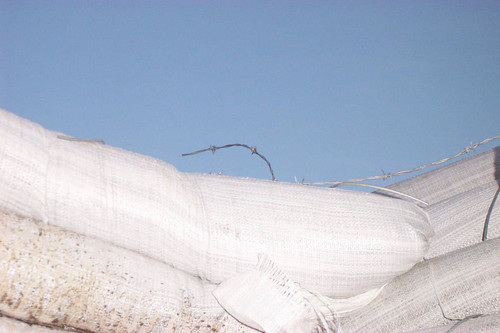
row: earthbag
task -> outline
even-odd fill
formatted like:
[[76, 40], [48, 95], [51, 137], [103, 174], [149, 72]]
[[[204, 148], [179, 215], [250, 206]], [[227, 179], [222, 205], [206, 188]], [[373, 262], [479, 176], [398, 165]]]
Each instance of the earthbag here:
[[496, 147], [487, 151], [458, 161], [445, 166], [389, 186], [388, 188], [414, 196], [430, 204], [423, 209], [428, 213], [431, 225], [435, 232], [430, 248], [424, 258], [429, 259], [459, 249], [479, 243], [484, 239], [500, 237], [500, 211], [499, 204], [495, 204], [499, 197], [500, 175], [500, 147]]
[[[225, 313], [210, 293], [216, 287], [177, 270], [165, 264], [134, 252], [34, 220], [0, 212], [0, 314], [25, 322], [57, 328], [76, 329], [87, 332], [228, 332], [253, 332]], [[6, 327], [25, 327], [20, 323], [2, 321]], [[11, 332], [15, 329], [3, 329], [0, 319], [0, 332]]]
[[339, 314], [339, 326], [346, 332], [403, 332], [428, 328], [445, 325], [454, 324], [469, 318], [493, 314], [500, 312], [500, 260], [500, 238], [495, 238], [420, 263], [403, 275], [396, 278], [384, 288], [376, 299], [365, 307], [343, 314]]
[[219, 283], [239, 273], [253, 269], [260, 254], [267, 255], [294, 281], [309, 290], [333, 297], [348, 297], [379, 288], [397, 276], [407, 271], [425, 255], [433, 232], [425, 212], [413, 203], [376, 194], [314, 187], [261, 180], [213, 175], [183, 173], [162, 161], [94, 142], [76, 139], [44, 129], [38, 125], [7, 112], [0, 110], [0, 209], [40, 220], [80, 234], [94, 237], [159, 260], [192, 275], [214, 283]]

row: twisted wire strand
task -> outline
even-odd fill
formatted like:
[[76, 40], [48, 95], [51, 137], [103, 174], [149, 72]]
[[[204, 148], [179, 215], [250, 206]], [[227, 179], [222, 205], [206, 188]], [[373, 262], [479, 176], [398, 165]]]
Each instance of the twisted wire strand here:
[[[411, 169], [399, 171], [394, 173], [385, 173], [382, 169], [382, 175], [338, 181], [318, 182], [299, 182], [304, 185], [319, 186], [327, 186], [332, 188], [340, 186], [357, 186], [374, 188], [379, 190], [397, 194], [408, 199], [410, 199], [422, 205], [427, 206], [428, 203], [412, 196], [380, 186], [365, 184], [363, 182], [371, 180], [383, 180], [416, 172], [427, 168], [445, 163], [473, 151], [478, 147], [500, 138], [500, 134], [486, 139], [485, 139], [478, 143], [472, 143], [454, 155], [429, 163]], [[211, 151], [214, 155], [216, 150], [234, 147], [241, 147], [246, 148], [266, 162], [270, 171], [273, 182], [276, 180], [271, 164], [266, 157], [259, 153], [256, 148], [245, 144], [235, 143], [221, 146], [211, 146], [205, 149], [198, 150], [190, 153], [185, 153], [181, 156], [188, 156], [198, 154], [204, 152]]]
[[386, 173], [382, 170], [383, 175], [374, 176], [363, 178], [352, 179], [341, 181], [321, 182], [303, 183], [307, 185], [320, 186], [326, 186], [335, 187], [343, 185], [349, 182], [349, 185], [353, 185], [353, 183], [360, 183], [365, 181], [374, 180], [385, 180], [389, 178], [400, 176], [412, 173], [418, 171], [422, 170], [429, 167], [439, 165], [447, 162], [453, 159], [457, 158], [474, 150], [478, 147], [500, 138], [500, 135], [499, 135], [483, 140], [478, 143], [472, 143], [459, 152], [452, 156], [448, 157], [429, 163], [416, 167], [412, 169], [404, 170], [393, 173]]
[[242, 147], [250, 150], [253, 156], [253, 154], [254, 154], [258, 156], [263, 160], [266, 162], [270, 171], [271, 175], [273, 181], [276, 181], [275, 175], [270, 163], [265, 156], [264, 156], [258, 152], [256, 147], [252, 147], [245, 144], [236, 143], [232, 144], [228, 144], [223, 146], [211, 146], [205, 149], [198, 150], [190, 153], [185, 153], [181, 155], [184, 156], [189, 156], [197, 154], [208, 151], [212, 151], [214, 155], [216, 150], [228, 148], [233, 147]]
[[482, 241], [488, 240], [487, 239], [488, 231], [489, 221], [490, 223], [490, 218], [492, 214], [495, 203], [496, 202], [500, 192], [500, 186], [499, 186], [493, 198], [488, 210], [484, 224], [483, 228]]

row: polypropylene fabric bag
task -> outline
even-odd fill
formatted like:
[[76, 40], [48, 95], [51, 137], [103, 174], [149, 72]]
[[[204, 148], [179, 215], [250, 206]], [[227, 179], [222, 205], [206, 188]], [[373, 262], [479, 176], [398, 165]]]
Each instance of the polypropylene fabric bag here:
[[82, 330], [86, 332], [159, 332], [248, 332], [252, 331], [226, 314], [213, 297], [211, 293], [215, 286], [177, 270], [163, 263], [95, 239], [70, 232], [38, 221], [0, 212], [0, 313], [27, 322], [56, 327]]
[[298, 284], [288, 278], [284, 272], [267, 256], [261, 256], [257, 265], [253, 270], [239, 274], [221, 283], [213, 290], [213, 294], [224, 309], [230, 314], [244, 324], [255, 329], [269, 333], [282, 333], [323, 332], [327, 333], [342, 332], [337, 318], [339, 314], [346, 313], [359, 309], [368, 304], [380, 294], [384, 287], [378, 288], [350, 298], [334, 299], [325, 297], [317, 293], [311, 292], [303, 288]]
[[[379, 291], [374, 301], [372, 295], [361, 295], [340, 301], [310, 293], [291, 281], [274, 265], [267, 258], [252, 271], [240, 275], [222, 283], [213, 292], [222, 306], [237, 319], [254, 328], [271, 333], [280, 332], [298, 333], [303, 332], [404, 332], [464, 321], [474, 316], [483, 316], [500, 311], [500, 304], [498, 300], [500, 288], [500, 237], [438, 257], [418, 264], [408, 272], [395, 279]], [[349, 309], [351, 304], [357, 304], [357, 307]]]
[[254, 269], [259, 254], [266, 254], [294, 281], [309, 290], [336, 297], [349, 297], [383, 285], [408, 270], [424, 256], [433, 232], [429, 225], [426, 213], [412, 203], [375, 194], [319, 188], [260, 180], [184, 173], [161, 161], [97, 143], [81, 142], [44, 129], [39, 126], [5, 111], [0, 111], [0, 209], [39, 219], [83, 235], [92, 236], [162, 261], [194, 276], [219, 283], [239, 273]]
[[497, 181], [493, 181], [434, 204], [425, 209], [429, 215], [435, 234], [429, 250], [425, 257], [430, 258], [445, 254], [452, 251], [470, 246], [481, 242], [484, 234], [489, 239], [500, 237], [500, 201], [496, 206], [493, 201], [499, 188]]
[[[461, 160], [401, 182], [388, 186], [388, 188], [414, 196], [430, 204], [423, 209], [428, 213], [431, 225], [435, 232], [430, 248], [424, 258], [429, 259], [459, 249], [479, 243], [483, 240], [483, 235], [490, 239], [500, 237], [500, 203], [495, 204], [497, 200], [500, 183], [500, 146], [484, 152]], [[397, 195], [385, 193], [385, 195], [398, 197]]]
[[365, 307], [343, 314], [339, 314], [340, 327], [346, 332], [404, 332], [455, 323], [471, 316], [494, 314], [500, 311], [500, 260], [500, 238], [496, 238], [419, 263], [410, 271], [395, 279], [385, 287], [377, 298]]

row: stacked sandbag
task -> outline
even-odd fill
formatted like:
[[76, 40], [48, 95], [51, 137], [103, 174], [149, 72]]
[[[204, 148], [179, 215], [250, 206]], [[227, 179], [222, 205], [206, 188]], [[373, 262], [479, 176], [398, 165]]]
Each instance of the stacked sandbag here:
[[500, 311], [500, 244], [500, 238], [490, 240], [419, 263], [412, 270], [397, 278], [386, 286], [375, 300], [363, 308], [339, 315], [340, 326], [344, 332], [404, 332], [455, 323], [472, 316], [494, 314]]
[[494, 202], [496, 198], [499, 185], [496, 181], [492, 181], [429, 206], [426, 210], [430, 216], [430, 220], [435, 231], [435, 236], [428, 252], [425, 258], [431, 258], [445, 254], [454, 250], [464, 248], [478, 243], [482, 241], [484, 235], [489, 239], [500, 237], [500, 202], [495, 207]]
[[[213, 292], [222, 306], [237, 319], [249, 326], [267, 332], [286, 332], [291, 333], [314, 332], [405, 332], [448, 324], [455, 325], [471, 318], [494, 314], [500, 311], [500, 304], [498, 300], [500, 296], [500, 238], [496, 238], [419, 263], [408, 272], [398, 277], [380, 290], [377, 295], [367, 294], [341, 300], [336, 300], [308, 292], [289, 279], [268, 258], [264, 258], [254, 270], [234, 277], [220, 284]], [[476, 322], [475, 326], [495, 326], [494, 322]]]
[[[494, 205], [498, 194], [500, 169], [500, 147], [488, 151], [389, 186], [389, 188], [414, 196], [430, 204], [423, 209], [428, 213], [430, 222], [435, 232], [429, 251], [425, 257], [428, 261], [418, 264], [409, 272], [390, 283], [376, 300], [361, 310], [342, 315], [341, 321], [345, 332], [365, 331], [369, 326], [372, 331], [396, 331], [401, 332], [418, 329], [426, 330], [443, 324], [459, 331], [454, 325], [461, 323], [468, 323], [461, 328], [495, 326], [497, 321], [495, 315], [487, 315], [500, 310], [498, 299], [500, 295], [500, 262], [498, 258], [500, 230], [500, 210]], [[471, 316], [485, 316], [485, 319], [468, 322]], [[493, 239], [483, 243], [483, 236], [487, 239]]]
[[[442, 173], [439, 169], [391, 187], [412, 195], [419, 193], [411, 187], [418, 183], [422, 198], [433, 203], [425, 209], [436, 232], [427, 257], [435, 259], [416, 265], [411, 271], [396, 279], [383, 289], [377, 299], [363, 308], [359, 307], [345, 311], [354, 302], [359, 305], [371, 300], [374, 293], [366, 293], [350, 299], [339, 300], [327, 299], [317, 294], [312, 294], [294, 283], [276, 266], [259, 264], [254, 270], [244, 273], [224, 282], [214, 290], [214, 294], [225, 309], [241, 321], [252, 327], [271, 332], [283, 330], [287, 332], [326, 331], [363, 332], [367, 331], [388, 332], [401, 332], [421, 328], [425, 329], [446, 324], [455, 331], [459, 324], [468, 323], [461, 328], [489, 329], [497, 324], [495, 317], [487, 314], [500, 310], [498, 299], [500, 295], [500, 263], [498, 259], [500, 227], [500, 209], [495, 209], [494, 201], [498, 191], [497, 175], [498, 165], [494, 150], [458, 162], [446, 168], [446, 173]], [[496, 240], [482, 243], [483, 234]], [[426, 182], [430, 182], [431, 191], [424, 193]], [[485, 319], [467, 322], [473, 316]], [[479, 172], [474, 167], [477, 161]], [[443, 186], [451, 186], [450, 191]], [[482, 175], [478, 179], [477, 172]]]
[[[165, 264], [133, 252], [38, 221], [0, 212], [0, 313], [25, 322], [88, 332], [250, 332], [250, 330], [225, 313], [212, 296], [211, 292], [215, 287]], [[0, 321], [0, 331], [9, 333], [13, 330], [2, 330]]]
[[301, 185], [212, 175], [184, 174], [165, 162], [96, 143], [76, 140], [44, 129], [39, 126], [5, 111], [0, 111], [0, 209], [35, 218], [74, 232], [99, 239], [159, 260], [193, 276], [215, 283], [219, 283], [237, 274], [254, 269], [259, 254], [266, 254], [294, 281], [309, 290], [333, 297], [350, 297], [382, 286], [408, 270], [424, 256], [433, 232], [428, 223], [426, 213], [412, 203], [369, 193], [309, 187]]
[[414, 196], [429, 203], [425, 210], [429, 215], [429, 220], [435, 232], [430, 248], [425, 257], [429, 259], [459, 249], [482, 242], [483, 234], [489, 239], [500, 237], [500, 204], [495, 205], [500, 183], [500, 146], [490, 150], [392, 185], [388, 188]]
[[[488, 315], [499, 311], [499, 212], [492, 204], [497, 193], [500, 161], [498, 148], [391, 186], [391, 188], [428, 202], [425, 208], [384, 193], [364, 193], [213, 175], [185, 174], [164, 162], [90, 141], [76, 139], [50, 131], [0, 109], [0, 209], [11, 213], [0, 215], [0, 313], [26, 321], [93, 332], [206, 331], [252, 331], [226, 313], [256, 329], [271, 332], [334, 331], [353, 332], [401, 332], [455, 324], [469, 318]], [[481, 242], [487, 224], [489, 241]], [[434, 228], [437, 232], [426, 256]]]

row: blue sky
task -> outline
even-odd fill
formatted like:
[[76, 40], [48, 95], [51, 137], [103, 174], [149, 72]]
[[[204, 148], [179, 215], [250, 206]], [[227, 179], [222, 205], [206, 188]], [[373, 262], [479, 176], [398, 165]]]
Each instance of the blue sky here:
[[[269, 159], [279, 181], [328, 181], [371, 176], [410, 168], [454, 154], [469, 144], [500, 133], [500, 2], [496, 1], [186, 1], [0, 1], [0, 107], [37, 122], [47, 128], [82, 138], [101, 138], [108, 144], [161, 159], [187, 172], [220, 172], [227, 175], [270, 178], [266, 164], [245, 150], [233, 148], [184, 158], [180, 154], [216, 145], [242, 142], [255, 147]], [[482, 151], [500, 144], [496, 141], [477, 151]]]

